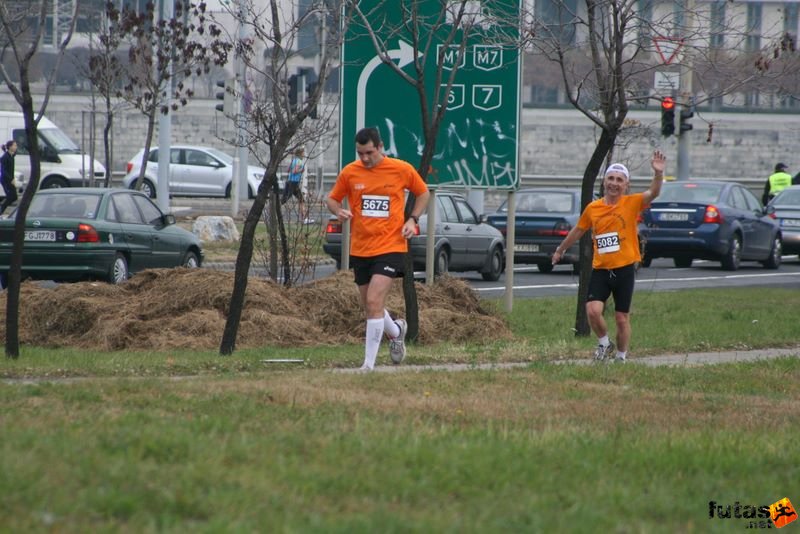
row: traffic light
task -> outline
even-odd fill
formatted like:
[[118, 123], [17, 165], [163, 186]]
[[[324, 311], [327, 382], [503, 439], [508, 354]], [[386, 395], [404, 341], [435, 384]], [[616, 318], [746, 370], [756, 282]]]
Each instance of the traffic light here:
[[299, 75], [291, 75], [288, 80], [288, 95], [289, 103], [291, 111], [296, 111], [298, 104], [300, 77]]
[[214, 106], [217, 111], [223, 112], [227, 116], [235, 115], [234, 104], [234, 78], [228, 78], [230, 79], [216, 81], [216, 86], [224, 90], [216, 92], [216, 99], [224, 101], [223, 102]]
[[679, 117], [679, 134], [693, 129], [693, 125], [688, 121], [694, 114], [692, 107], [685, 107], [681, 109]]
[[661, 103], [661, 132], [664, 137], [669, 137], [675, 133], [675, 126], [674, 122], [675, 118], [675, 103], [672, 97], [664, 97]]

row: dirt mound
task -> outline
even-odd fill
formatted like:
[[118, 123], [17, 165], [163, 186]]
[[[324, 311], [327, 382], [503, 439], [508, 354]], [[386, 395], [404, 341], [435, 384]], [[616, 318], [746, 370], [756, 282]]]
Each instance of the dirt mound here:
[[[84, 282], [44, 288], [38, 283], [26, 282], [21, 286], [20, 343], [50, 347], [67, 346], [103, 350], [161, 350], [175, 348], [218, 349], [228, 312], [234, 277], [233, 273], [203, 269], [157, 269], [142, 272], [123, 285], [115, 286], [99, 282]], [[238, 348], [267, 346], [307, 346], [361, 342], [364, 334], [364, 320], [357, 289], [350, 273], [340, 273], [301, 287], [285, 288], [268, 280], [249, 278], [237, 341]], [[433, 287], [417, 284], [420, 318], [420, 343], [427, 344], [448, 341], [486, 340], [509, 338], [511, 334], [504, 320], [485, 308], [465, 282], [444, 276]], [[401, 280], [396, 280], [386, 305], [393, 316], [405, 317]], [[5, 293], [0, 298], [0, 334], [5, 335], [5, 297]]]

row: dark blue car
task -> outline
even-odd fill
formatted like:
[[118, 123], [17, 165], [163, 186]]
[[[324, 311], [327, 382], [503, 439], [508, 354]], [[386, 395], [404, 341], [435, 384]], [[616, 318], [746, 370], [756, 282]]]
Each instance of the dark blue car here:
[[759, 261], [767, 269], [776, 269], [780, 266], [782, 250], [780, 225], [768, 215], [759, 200], [744, 186], [735, 182], [713, 181], [681, 181], [664, 183], [660, 195], [643, 214], [640, 232], [646, 242], [645, 247], [644, 266], [649, 265], [653, 258], [663, 257], [672, 258], [676, 267], [690, 267], [694, 259], [719, 261], [724, 270], [738, 270], [741, 261]]

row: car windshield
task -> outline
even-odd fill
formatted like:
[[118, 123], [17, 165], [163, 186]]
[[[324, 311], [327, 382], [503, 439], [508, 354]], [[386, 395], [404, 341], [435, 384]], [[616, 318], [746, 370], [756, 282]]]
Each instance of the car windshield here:
[[663, 185], [661, 192], [657, 199], [657, 202], [678, 202], [701, 203], [710, 203], [717, 202], [724, 184], [671, 183]]
[[28, 218], [47, 217], [79, 218], [90, 219], [96, 218], [98, 205], [100, 200], [100, 196], [91, 194], [77, 193], [70, 193], [68, 194], [34, 195], [28, 213]]
[[[519, 192], [516, 208], [516, 212], [536, 212], [559, 213], [565, 214], [570, 213], [574, 213], [574, 195], [568, 192], [550, 191], [535, 192]], [[507, 212], [507, 204], [503, 203], [498, 211]]]
[[59, 154], [79, 154], [80, 150], [70, 138], [60, 130], [56, 128], [45, 128], [43, 129], [38, 129], [39, 136]]
[[233, 158], [227, 154], [219, 150], [212, 148], [210, 148], [206, 151], [211, 154], [223, 162], [227, 165], [233, 165]]
[[800, 189], [796, 190], [787, 190], [782, 192], [776, 197], [774, 201], [774, 205], [800, 206]]

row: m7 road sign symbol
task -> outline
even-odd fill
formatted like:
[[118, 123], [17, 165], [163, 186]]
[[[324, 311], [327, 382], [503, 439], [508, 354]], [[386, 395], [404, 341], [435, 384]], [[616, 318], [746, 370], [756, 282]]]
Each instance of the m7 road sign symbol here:
[[490, 71], [503, 67], [503, 51], [501, 47], [497, 45], [474, 45], [473, 50], [473, 66], [481, 70]]

